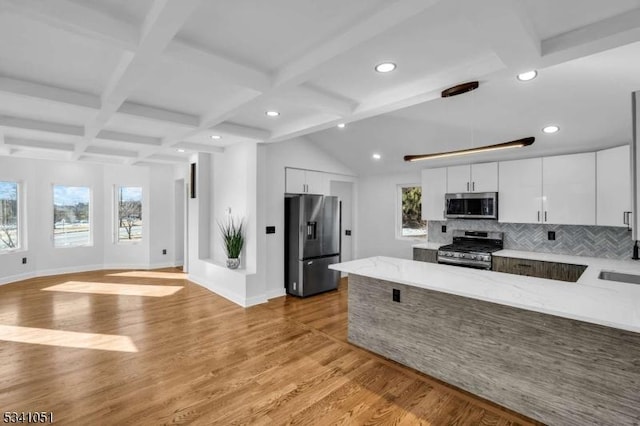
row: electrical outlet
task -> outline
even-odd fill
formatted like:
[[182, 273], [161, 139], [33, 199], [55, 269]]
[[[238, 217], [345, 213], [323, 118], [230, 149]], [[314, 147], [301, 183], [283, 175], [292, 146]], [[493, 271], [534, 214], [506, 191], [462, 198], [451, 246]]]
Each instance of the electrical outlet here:
[[352, 231], [350, 230], [345, 230], [345, 234], [346, 236], [350, 236], [352, 235]]
[[441, 227], [441, 231], [442, 233], [446, 233], [447, 231], [447, 227], [446, 225], [442, 225]]
[[276, 227], [274, 226], [267, 226], [266, 229], [266, 234], [275, 234], [276, 232]]
[[27, 259], [28, 258], [24, 257], [22, 259], [22, 264], [27, 264]]
[[167, 249], [163, 249], [162, 252], [163, 255], [166, 255], [167, 253]]
[[393, 289], [392, 292], [393, 292], [392, 296], [392, 300], [395, 302], [400, 302], [400, 290], [398, 289]]
[[552, 241], [556, 239], [555, 231], [548, 231], [548, 240], [552, 240]]

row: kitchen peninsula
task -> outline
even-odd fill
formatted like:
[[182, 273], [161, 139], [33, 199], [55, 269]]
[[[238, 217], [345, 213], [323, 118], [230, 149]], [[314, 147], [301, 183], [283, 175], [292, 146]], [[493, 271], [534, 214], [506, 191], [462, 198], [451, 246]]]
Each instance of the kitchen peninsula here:
[[602, 269], [639, 274], [640, 266], [634, 262], [582, 257], [587, 268], [578, 282], [574, 283], [385, 257], [374, 257], [334, 265], [330, 268], [349, 273], [349, 341], [355, 344], [548, 424], [578, 425], [593, 424], [638, 424], [640, 420], [640, 286], [599, 280], [597, 275]]

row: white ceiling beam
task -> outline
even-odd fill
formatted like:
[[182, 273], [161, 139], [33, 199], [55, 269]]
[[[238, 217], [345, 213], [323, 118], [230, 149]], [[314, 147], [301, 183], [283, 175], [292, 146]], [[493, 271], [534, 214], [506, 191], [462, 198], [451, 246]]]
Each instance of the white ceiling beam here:
[[11, 137], [7, 136], [5, 139], [5, 144], [11, 146], [31, 148], [58, 151], [73, 152], [75, 148], [75, 145], [71, 143], [63, 143], [44, 141], [35, 140], [20, 138]]
[[4, 76], [0, 76], [0, 91], [36, 99], [41, 99], [82, 107], [94, 109], [99, 109], [101, 105], [99, 96], [67, 89], [51, 86], [30, 81], [12, 78]]
[[65, 0], [4, 0], [4, 5], [12, 11], [78, 35], [95, 39], [126, 50], [135, 50], [139, 39], [139, 34], [134, 26], [76, 2]]
[[139, 46], [135, 53], [125, 52], [118, 66], [114, 72], [107, 88], [102, 95], [102, 108], [87, 125], [87, 141], [78, 148], [77, 155], [88, 145], [89, 141], [95, 137], [122, 105], [134, 89], [155, 64], [164, 50], [196, 8], [202, 0], [183, 0], [179, 1], [161, 0], [155, 0], [143, 24]]
[[101, 139], [136, 144], [152, 146], [160, 146], [162, 141], [161, 138], [146, 136], [132, 134], [128, 133], [104, 130], [101, 130], [96, 137], [97, 139]]
[[164, 53], [166, 57], [189, 64], [195, 65], [201, 67], [214, 76], [224, 81], [261, 92], [268, 90], [272, 84], [271, 76], [267, 73], [261, 71], [227, 58], [183, 40], [175, 39], [168, 46]]
[[4, 115], [0, 115], [0, 126], [6, 127], [40, 131], [76, 136], [84, 136], [85, 132], [83, 127], [71, 125], [49, 122], [24, 118], [10, 116]]
[[117, 111], [118, 113], [130, 115], [135, 117], [148, 119], [161, 122], [167, 122], [189, 127], [198, 127], [201, 118], [193, 115], [180, 112], [167, 110], [160, 108], [129, 102], [124, 102]]
[[145, 159], [148, 161], [159, 162], [166, 163], [178, 163], [187, 162], [188, 160], [189, 159], [184, 157], [165, 154], [154, 154]]
[[267, 130], [259, 128], [247, 126], [231, 122], [221, 122], [211, 129], [219, 132], [241, 137], [246, 138], [262, 141], [268, 139], [272, 134]]
[[85, 151], [86, 154], [90, 154], [99, 155], [119, 157], [133, 158], [137, 157], [138, 153], [134, 151], [112, 148], [97, 146], [88, 146]]
[[341, 54], [346, 52], [429, 8], [441, 0], [404, 0], [383, 2], [383, 5], [367, 17], [361, 19], [349, 28], [281, 68], [275, 75], [274, 87], [297, 85], [307, 80], [309, 75], [315, 71], [317, 67]]
[[640, 41], [640, 8], [620, 14], [542, 41], [542, 64], [547, 67], [594, 54]]
[[506, 67], [513, 70], [517, 73], [537, 68], [540, 62], [541, 54], [541, 42], [522, 4], [511, 0], [470, 0], [461, 4], [460, 11], [467, 16], [468, 22], [478, 30], [480, 35], [503, 62]]
[[220, 153], [224, 152], [224, 148], [216, 146], [204, 144], [188, 142], [183, 141], [173, 146], [174, 147], [191, 151], [207, 153]]
[[77, 159], [81, 161], [82, 161], [102, 163], [115, 164], [124, 164], [126, 160], [120, 158], [112, 157], [108, 157], [88, 155], [82, 155]]
[[327, 92], [307, 84], [303, 84], [290, 88], [283, 94], [283, 98], [288, 102], [292, 102], [317, 110], [337, 115], [342, 117], [351, 115], [357, 106], [357, 102]]

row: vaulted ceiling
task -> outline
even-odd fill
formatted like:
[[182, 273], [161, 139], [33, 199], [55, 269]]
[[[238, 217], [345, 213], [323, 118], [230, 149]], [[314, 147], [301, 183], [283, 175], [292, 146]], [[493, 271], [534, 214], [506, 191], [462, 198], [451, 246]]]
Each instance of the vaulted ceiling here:
[[[565, 152], [624, 143], [630, 131], [629, 93], [640, 88], [640, 0], [331, 0], [0, 0], [0, 155], [138, 164], [184, 162], [192, 152], [221, 152], [225, 146], [242, 141], [275, 142], [303, 135], [363, 174], [407, 170], [402, 161], [402, 155], [459, 148], [529, 136], [539, 137], [531, 153]], [[445, 100], [438, 97], [442, 89], [467, 80], [480, 80], [481, 88], [464, 96]], [[562, 129], [553, 139], [538, 134], [541, 126], [557, 121]], [[515, 74], [537, 68], [540, 77], [525, 84], [515, 81]], [[399, 67], [388, 75], [375, 72], [375, 64], [392, 60]], [[382, 153], [382, 161], [371, 162], [373, 150]], [[265, 111], [279, 111], [279, 117], [267, 117]], [[337, 123], [348, 123], [345, 129], [336, 129]]]

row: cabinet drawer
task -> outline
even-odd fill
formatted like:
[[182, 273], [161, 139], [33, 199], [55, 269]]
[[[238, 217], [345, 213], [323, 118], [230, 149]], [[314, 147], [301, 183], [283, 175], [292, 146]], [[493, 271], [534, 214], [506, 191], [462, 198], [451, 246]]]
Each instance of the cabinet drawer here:
[[413, 248], [413, 260], [426, 262], [433, 263], [437, 263], [437, 250], [417, 248]]
[[570, 282], [577, 282], [580, 277], [586, 268], [584, 265], [580, 265], [522, 259], [493, 256], [492, 261], [492, 270], [498, 272], [502, 272], [520, 275], [556, 280]]

